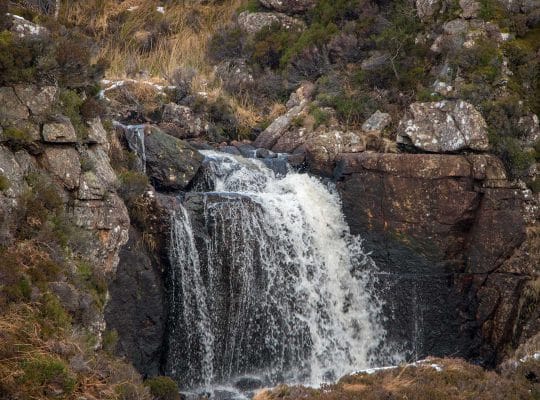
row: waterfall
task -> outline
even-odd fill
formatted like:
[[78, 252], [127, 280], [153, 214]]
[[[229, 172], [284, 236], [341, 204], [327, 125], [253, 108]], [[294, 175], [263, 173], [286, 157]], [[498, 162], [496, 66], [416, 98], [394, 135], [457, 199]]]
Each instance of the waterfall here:
[[174, 213], [171, 224], [170, 264], [170, 300], [171, 306], [166, 370], [185, 387], [208, 387], [247, 375], [256, 375], [270, 384], [280, 382], [314, 384], [330, 381], [358, 369], [372, 366], [385, 332], [377, 321], [380, 306], [371, 289], [376, 266], [363, 250], [360, 238], [351, 235], [342, 214], [340, 201], [334, 187], [308, 175], [291, 171], [284, 175], [277, 175], [262, 162], [211, 151], [202, 151], [206, 158], [202, 175]]

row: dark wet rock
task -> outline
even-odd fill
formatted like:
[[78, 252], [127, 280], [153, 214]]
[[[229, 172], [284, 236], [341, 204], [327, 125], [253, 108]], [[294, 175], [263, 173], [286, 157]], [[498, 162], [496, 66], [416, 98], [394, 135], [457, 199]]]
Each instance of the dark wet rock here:
[[132, 226], [129, 232], [129, 242], [120, 250], [120, 259], [115, 279], [109, 285], [110, 298], [105, 311], [105, 317], [108, 329], [118, 331], [118, 341], [115, 353], [128, 358], [143, 375], [159, 375], [163, 339], [165, 328], [166, 302], [160, 266], [147, 248], [140, 232]]
[[146, 158], [146, 164], [147, 172], [151, 180], [158, 188], [166, 190], [180, 190], [186, 188], [197, 172], [204, 157], [199, 152], [188, 143], [166, 134], [158, 130], [151, 130], [153, 131], [145, 136]]
[[399, 343], [414, 343], [408, 351], [416, 356], [453, 354], [495, 362], [509, 343], [519, 342], [525, 334], [525, 324], [532, 316], [527, 299], [526, 283], [538, 274], [536, 262], [540, 254], [535, 226], [540, 208], [538, 196], [507, 180], [504, 168], [496, 157], [484, 155], [458, 156], [418, 154], [387, 154], [364, 153], [340, 155], [336, 173], [345, 215], [353, 233], [361, 234], [369, 251], [381, 270], [380, 289], [387, 301], [384, 312], [388, 319], [389, 338]]
[[263, 388], [264, 384], [263, 380], [259, 377], [253, 376], [245, 376], [237, 378], [234, 382], [234, 387], [242, 391], [250, 391]]

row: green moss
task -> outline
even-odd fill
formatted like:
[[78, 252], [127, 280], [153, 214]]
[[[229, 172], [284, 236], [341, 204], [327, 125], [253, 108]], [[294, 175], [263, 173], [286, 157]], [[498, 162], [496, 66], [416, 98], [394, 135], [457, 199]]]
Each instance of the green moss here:
[[143, 384], [149, 388], [151, 393], [156, 400], [177, 400], [180, 398], [179, 391], [178, 387], [175, 381], [168, 377], [164, 376], [160, 376], [148, 379]]
[[114, 329], [112, 330], [108, 330], [104, 332], [102, 340], [102, 346], [103, 350], [110, 354], [114, 354], [114, 352], [118, 342], [118, 332]]
[[312, 22], [326, 25], [331, 23], [338, 24], [347, 20], [353, 20], [357, 18], [367, 2], [364, 0], [319, 0], [314, 8], [309, 12], [308, 16]]
[[76, 383], [75, 377], [70, 373], [66, 364], [61, 360], [48, 356], [38, 356], [35, 358], [21, 362], [24, 373], [19, 379], [21, 385], [28, 385], [28, 393], [34, 393], [40, 397], [43, 395], [48, 395], [51, 386], [60, 387], [63, 393], [60, 397], [63, 398], [75, 391]]
[[0, 192], [2, 192], [7, 190], [10, 188], [11, 184], [9, 180], [6, 176], [1, 173], [0, 174]]
[[333, 23], [329, 23], [325, 25], [321, 23], [313, 23], [307, 30], [303, 31], [297, 40], [290, 46], [286, 50], [283, 54], [280, 60], [280, 64], [283, 68], [286, 65], [297, 56], [305, 49], [314, 46], [321, 46], [327, 43], [333, 35], [339, 32], [338, 27]]

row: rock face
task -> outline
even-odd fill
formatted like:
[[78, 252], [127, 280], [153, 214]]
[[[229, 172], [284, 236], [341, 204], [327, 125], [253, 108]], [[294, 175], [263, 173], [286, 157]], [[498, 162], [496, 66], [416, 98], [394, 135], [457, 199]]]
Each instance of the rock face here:
[[[508, 343], [519, 341], [525, 322], [531, 318], [526, 292], [539, 272], [538, 217], [540, 198], [508, 181], [502, 163], [496, 157], [481, 155], [461, 156], [418, 154], [386, 154], [362, 153], [341, 155], [336, 173], [344, 211], [353, 233], [361, 234], [366, 240], [365, 245], [372, 254], [382, 272], [380, 289], [388, 299], [385, 312], [389, 318], [388, 327], [391, 339], [398, 341], [406, 340], [415, 344], [415, 348], [409, 350], [418, 354], [453, 354], [493, 361]], [[405, 337], [403, 326], [411, 323], [411, 312], [417, 325], [409, 327], [414, 337]]]
[[294, 18], [282, 13], [260, 12], [251, 13], [247, 11], [243, 11], [238, 17], [238, 24], [243, 31], [249, 34], [254, 34], [260, 31], [264, 28], [274, 25], [278, 25], [284, 29], [289, 30], [302, 30], [306, 28], [305, 23], [301, 20]]
[[316, 2], [313, 0], [260, 0], [261, 4], [266, 7], [277, 11], [292, 14], [305, 12], [315, 6]]
[[108, 328], [116, 330], [119, 336], [116, 351], [118, 355], [127, 357], [140, 372], [145, 375], [159, 375], [163, 339], [165, 328], [166, 304], [163, 285], [163, 279], [153, 256], [145, 247], [141, 234], [136, 228], [130, 227], [129, 240], [120, 252], [120, 260], [115, 280], [109, 286], [110, 300], [105, 311], [105, 317]]
[[487, 125], [481, 114], [469, 103], [462, 101], [441, 101], [429, 103], [414, 103], [409, 106], [410, 114], [404, 117], [400, 123], [398, 134], [398, 143], [405, 144], [410, 144], [423, 151], [443, 153], [448, 152], [454, 152], [467, 149], [481, 151], [487, 150], [489, 146], [487, 131]]
[[186, 106], [178, 105], [174, 103], [170, 103], [164, 106], [162, 118], [163, 123], [159, 126], [166, 132], [175, 137], [182, 139], [199, 137], [208, 130], [208, 125], [200, 116], [196, 115], [192, 109]]
[[158, 187], [167, 190], [180, 190], [186, 188], [197, 172], [204, 157], [198, 151], [186, 142], [166, 134], [158, 130], [154, 130], [145, 136], [146, 160], [146, 165], [148, 174], [154, 184]]
[[[24, 207], [24, 195], [31, 192], [34, 196], [43, 196], [39, 188], [46, 188], [49, 197], [61, 211], [61, 218], [70, 229], [66, 231], [72, 241], [71, 250], [91, 266], [93, 273], [107, 280], [112, 278], [116, 270], [119, 251], [128, 238], [129, 217], [125, 205], [116, 193], [117, 185], [116, 176], [111, 167], [107, 152], [108, 146], [107, 138], [102, 131], [100, 138], [84, 145], [78, 141], [72, 124], [66, 117], [55, 122], [45, 122], [40, 136], [37, 120], [41, 122], [55, 102], [57, 87], [18, 86], [14, 88], [8, 87], [0, 88], [0, 123], [4, 128], [14, 127], [24, 134], [24, 146], [15, 146], [8, 140], [0, 144], [0, 174], [7, 185], [0, 192], [0, 245], [9, 246], [21, 238], [17, 236], [17, 226], [35, 222], [20, 220]], [[63, 282], [52, 282], [51, 287], [69, 311], [73, 313], [74, 321], [99, 336], [105, 327], [101, 308], [91, 294], [76, 289], [71, 283]], [[94, 120], [94, 129], [104, 128]]]
[[68, 119], [65, 119], [60, 122], [56, 122], [44, 124], [42, 133], [44, 141], [48, 142], [59, 143], [73, 143], [77, 142], [77, 138], [75, 130], [72, 124]]

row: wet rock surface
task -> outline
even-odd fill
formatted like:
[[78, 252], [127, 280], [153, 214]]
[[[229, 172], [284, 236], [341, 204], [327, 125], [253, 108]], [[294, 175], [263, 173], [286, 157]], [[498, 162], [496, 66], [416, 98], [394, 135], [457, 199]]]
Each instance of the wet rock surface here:
[[[385, 314], [389, 316], [388, 327], [390, 337], [399, 342], [405, 339], [403, 331], [394, 329], [418, 321], [406, 331], [419, 336], [407, 339], [417, 347], [408, 350], [423, 356], [429, 354], [458, 354], [471, 358], [477, 357], [495, 363], [497, 352], [502, 351], [506, 343], [519, 340], [523, 326], [522, 318], [528, 319], [525, 286], [535, 279], [538, 266], [531, 267], [539, 257], [538, 248], [525, 255], [522, 247], [532, 242], [538, 218], [538, 196], [507, 180], [502, 164], [496, 157], [479, 155], [463, 156], [410, 154], [383, 154], [364, 153], [341, 155], [336, 174], [346, 217], [353, 233], [361, 234], [366, 240], [365, 244], [381, 270], [380, 290], [388, 295]], [[513, 266], [512, 273], [508, 274], [508, 264]], [[402, 316], [414, 314], [413, 319]], [[513, 262], [517, 257], [522, 263]]]

